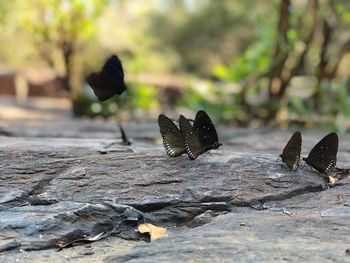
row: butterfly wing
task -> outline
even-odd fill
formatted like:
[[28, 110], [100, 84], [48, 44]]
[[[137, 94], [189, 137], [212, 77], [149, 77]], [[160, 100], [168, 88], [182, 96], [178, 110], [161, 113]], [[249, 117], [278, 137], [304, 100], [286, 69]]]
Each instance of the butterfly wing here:
[[297, 130], [292, 136], [286, 145], [281, 155], [280, 156], [283, 162], [292, 170], [296, 170], [299, 166], [300, 160], [300, 156], [302, 140], [301, 133]]
[[305, 162], [310, 165], [318, 171], [322, 173], [330, 173], [334, 168], [336, 164], [337, 159], [338, 143], [338, 137], [336, 133], [330, 133], [314, 146], [307, 158], [304, 158]]
[[201, 110], [197, 112], [193, 126], [193, 129], [198, 138], [202, 145], [205, 149], [205, 151], [207, 151], [211, 149], [216, 149], [221, 145], [218, 141], [218, 136], [215, 128], [210, 118], [205, 111]]
[[101, 72], [101, 76], [105, 81], [108, 88], [115, 91], [115, 93], [119, 95], [125, 91], [126, 87], [124, 81], [124, 74], [122, 65], [120, 60], [115, 54], [108, 59], [107, 60], [103, 67]]
[[158, 122], [163, 141], [163, 144], [168, 156], [172, 157], [176, 157], [181, 155], [186, 152], [186, 146], [182, 134], [176, 125], [167, 117], [163, 114], [159, 114]]
[[115, 95], [114, 91], [112, 90], [106, 89], [104, 88], [105, 86], [101, 77], [99, 73], [91, 73], [87, 78], [87, 82], [92, 89], [94, 93], [98, 98], [100, 101], [104, 101], [110, 98]]
[[194, 160], [195, 159], [202, 153], [203, 153], [203, 148], [201, 143], [199, 139], [193, 129], [192, 126], [188, 120], [182, 115], [180, 115], [179, 120], [179, 126], [185, 140], [186, 148], [187, 153], [190, 159]]
[[109, 76], [114, 81], [124, 80], [124, 73], [121, 61], [118, 56], [114, 55], [113, 55], [107, 59], [103, 67], [101, 72], [104, 73]]
[[124, 74], [122, 65], [120, 60], [115, 54], [108, 59], [107, 60], [102, 69], [101, 73], [102, 77], [106, 79], [106, 82], [113, 84], [113, 87], [117, 94], [120, 94], [126, 90], [126, 87], [124, 81]]

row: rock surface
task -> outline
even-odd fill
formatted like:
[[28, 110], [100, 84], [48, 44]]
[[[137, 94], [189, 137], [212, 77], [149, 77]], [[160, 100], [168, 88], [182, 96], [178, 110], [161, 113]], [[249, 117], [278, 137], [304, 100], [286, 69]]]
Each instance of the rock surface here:
[[[292, 172], [276, 159], [292, 133], [285, 131], [254, 131], [221, 127], [218, 131], [224, 146], [218, 150], [207, 153], [192, 161], [184, 155], [177, 158], [168, 158], [159, 140], [158, 128], [156, 122], [125, 125], [125, 129], [133, 144], [129, 146], [120, 145], [119, 130], [115, 124], [94, 121], [26, 122], [8, 122], [2, 122], [2, 129], [7, 136], [0, 137], [0, 262], [24, 262], [76, 260], [87, 262], [105, 261], [110, 262], [228, 262], [236, 261], [251, 262], [263, 261], [276, 262], [286, 261], [290, 262], [315, 260], [325, 262], [350, 262], [350, 257], [345, 252], [350, 246], [350, 188], [348, 179], [329, 189], [324, 178], [307, 166], [301, 166], [298, 171]], [[144, 221], [168, 228], [168, 236], [151, 243], [144, 242], [148, 238], [135, 231], [137, 224]], [[338, 167], [348, 167], [350, 162], [350, 137], [344, 134], [340, 139]], [[325, 132], [303, 132], [303, 152], [305, 156]]]

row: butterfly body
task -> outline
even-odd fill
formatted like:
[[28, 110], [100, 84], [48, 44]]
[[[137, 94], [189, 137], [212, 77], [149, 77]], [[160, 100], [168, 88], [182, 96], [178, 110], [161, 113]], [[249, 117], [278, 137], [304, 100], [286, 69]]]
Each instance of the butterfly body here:
[[298, 169], [300, 162], [300, 157], [301, 147], [302, 141], [301, 134], [298, 130], [297, 132], [295, 132], [287, 143], [282, 153], [282, 154], [279, 155], [284, 163], [292, 170], [294, 170]]
[[302, 158], [306, 163], [321, 173], [327, 174], [333, 171], [336, 164], [337, 159], [338, 143], [338, 137], [336, 133], [331, 133], [326, 136], [319, 142], [316, 144], [310, 152], [307, 158]]
[[93, 90], [94, 94], [100, 99], [98, 100], [104, 101], [108, 99], [117, 94], [119, 95], [123, 93], [126, 89], [124, 81], [124, 74], [122, 65], [120, 59], [115, 55], [109, 57], [102, 68], [101, 72], [95, 73], [97, 72], [91, 74], [87, 77], [87, 81], [90, 86]]
[[177, 157], [181, 155], [186, 152], [186, 147], [184, 139], [182, 134], [176, 125], [167, 117], [163, 114], [160, 114], [158, 118], [158, 122], [163, 142], [163, 145], [169, 157]]

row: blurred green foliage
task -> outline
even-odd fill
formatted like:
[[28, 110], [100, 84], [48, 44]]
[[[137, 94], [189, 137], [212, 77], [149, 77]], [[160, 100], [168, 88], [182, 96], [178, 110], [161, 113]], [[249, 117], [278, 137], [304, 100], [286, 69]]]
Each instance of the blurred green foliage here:
[[[248, 46], [241, 56], [236, 59], [231, 65], [227, 66], [223, 64], [217, 65], [214, 69], [214, 74], [219, 78], [226, 81], [241, 81], [245, 79], [253, 76], [257, 76], [265, 72], [268, 68], [273, 60], [272, 55], [272, 51], [271, 46], [273, 45], [274, 37], [274, 31], [271, 25], [267, 24], [261, 32], [255, 42], [254, 42]], [[258, 19], [259, 22], [261, 19]]]
[[[14, 68], [50, 65], [61, 75], [69, 75], [68, 81], [79, 92], [88, 73], [99, 70], [106, 56], [116, 52], [122, 60], [126, 75], [145, 74], [175, 74], [196, 79], [183, 87], [185, 91], [175, 105], [195, 110], [202, 108], [224, 121], [247, 125], [256, 120], [265, 125], [272, 119], [284, 125], [298, 121], [303, 125], [311, 125], [322, 122], [331, 127], [339, 127], [343, 119], [350, 116], [349, 97], [349, 58], [345, 59], [350, 50], [349, 34], [350, 18], [350, 8], [348, 0], [302, 1], [291, 0], [288, 10], [285, 32], [279, 32], [281, 6], [288, 0], [259, 1], [204, 0], [85, 0], [14, 0], [0, 2], [0, 28], [2, 35], [0, 42], [0, 61]], [[131, 79], [127, 93], [103, 103], [98, 102], [83, 91], [74, 98], [75, 113], [107, 117], [118, 113], [143, 111], [152, 112], [161, 107], [162, 90], [155, 83], [139, 83]], [[304, 84], [294, 85], [295, 78], [302, 79]], [[281, 83], [287, 83], [286, 91], [281, 92]], [[64, 56], [68, 54], [72, 57], [65, 61]], [[12, 52], [13, 48], [22, 52]], [[72, 54], [66, 51], [70, 47]]]
[[[328, 27], [316, 26], [319, 24], [312, 25], [312, 19], [311, 11], [307, 12], [308, 5], [302, 8], [295, 6], [290, 7], [289, 28], [286, 33], [287, 39], [285, 45], [281, 47], [286, 55], [285, 66], [279, 74], [284, 75], [286, 71], [293, 71], [292, 77], [299, 76], [311, 77], [316, 76], [317, 80], [316, 84], [299, 89], [300, 95], [289, 95], [281, 96], [278, 101], [266, 101], [270, 106], [277, 102], [276, 107], [278, 112], [282, 109], [290, 115], [284, 120], [291, 122], [296, 118], [298, 122], [308, 126], [317, 125], [325, 126], [331, 129], [338, 129], [342, 126], [349, 126], [343, 119], [349, 117], [350, 110], [349, 106], [350, 96], [350, 73], [347, 68], [342, 76], [335, 76], [340, 62], [345, 56], [346, 52], [350, 53], [350, 35], [346, 32], [345, 28], [350, 25], [346, 17], [350, 14], [349, 3], [345, 1], [327, 2], [320, 6], [314, 1], [316, 19], [324, 22]], [[247, 110], [253, 109], [252, 115], [264, 116], [264, 103], [254, 103], [260, 99], [266, 97], [270, 91], [266, 89], [268, 85], [259, 83], [268, 79], [273, 82], [277, 80], [274, 76], [279, 69], [280, 58], [274, 56], [274, 45], [279, 42], [281, 37], [277, 33], [276, 23], [278, 14], [277, 4], [275, 11], [270, 13], [269, 19], [257, 19], [256, 24], [261, 25], [257, 39], [249, 45], [239, 58], [229, 65], [221, 64], [214, 69], [215, 74], [220, 80], [240, 82], [243, 88], [241, 92], [233, 94], [232, 105], [236, 103], [241, 107], [232, 107], [236, 120]], [[319, 34], [325, 34], [320, 38], [314, 38], [313, 42], [307, 42], [307, 30], [311, 32], [319, 30]], [[305, 98], [304, 90], [312, 90], [312, 95]], [[249, 101], [249, 97], [255, 97], [253, 103]], [[338, 45], [338, 55], [334, 50]], [[301, 55], [306, 48], [306, 56]], [[341, 37], [348, 40], [340, 41]], [[248, 119], [255, 118], [251, 115]], [[329, 18], [334, 20], [328, 22]], [[335, 69], [332, 73], [331, 68]]]

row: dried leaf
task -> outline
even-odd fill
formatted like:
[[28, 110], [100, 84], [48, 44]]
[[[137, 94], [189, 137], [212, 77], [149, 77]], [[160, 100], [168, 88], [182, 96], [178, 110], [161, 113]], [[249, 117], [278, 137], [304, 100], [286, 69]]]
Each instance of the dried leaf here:
[[338, 181], [338, 179], [334, 177], [330, 176], [328, 176], [329, 181], [329, 185], [332, 186], [334, 186]]
[[151, 231], [151, 230], [147, 223], [143, 224], [140, 224], [138, 227], [138, 231], [141, 233], [150, 233]]
[[141, 233], [149, 233], [152, 241], [156, 240], [156, 239], [164, 237], [166, 234], [166, 228], [158, 227], [153, 225], [149, 223], [143, 223], [145, 224], [140, 224], [138, 227], [138, 231]]

